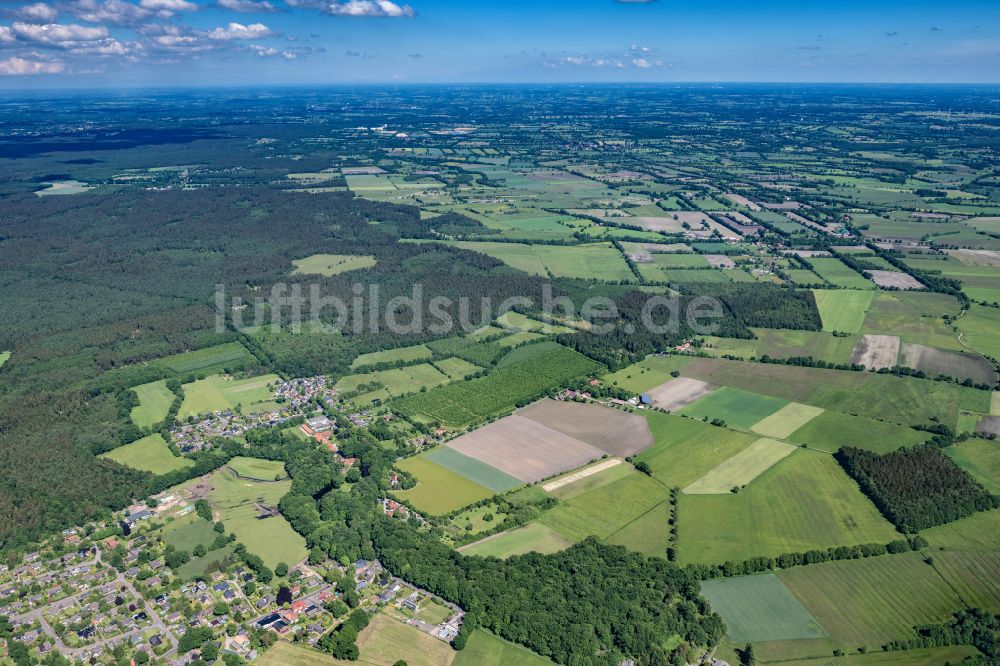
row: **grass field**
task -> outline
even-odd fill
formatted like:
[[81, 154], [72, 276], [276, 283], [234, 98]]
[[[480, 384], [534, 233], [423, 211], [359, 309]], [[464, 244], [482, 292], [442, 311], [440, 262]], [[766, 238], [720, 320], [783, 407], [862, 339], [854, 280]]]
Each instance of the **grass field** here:
[[473, 556], [505, 558], [530, 552], [537, 552], [545, 554], [557, 552], [571, 546], [573, 542], [565, 538], [547, 526], [537, 522], [532, 523], [488, 537], [459, 549], [464, 555]]
[[209, 374], [219, 372], [228, 367], [239, 367], [256, 364], [256, 359], [240, 342], [233, 342], [182, 353], [157, 360], [155, 363], [177, 374], [200, 373]]
[[508, 311], [496, 319], [497, 323], [502, 327], [506, 329], [516, 329], [522, 331], [530, 331], [548, 334], [566, 333], [573, 332], [574, 329], [564, 326], [551, 324], [533, 319], [514, 311]]
[[904, 343], [921, 344], [937, 348], [958, 351], [963, 349], [955, 334], [944, 322], [942, 317], [946, 314], [954, 316], [960, 312], [960, 306], [955, 296], [925, 292], [878, 292], [871, 304], [863, 325], [861, 331], [865, 333], [898, 335]]
[[109, 459], [132, 468], [160, 475], [195, 465], [193, 460], [173, 455], [162, 436], [158, 432], [136, 441], [119, 447], [101, 455], [102, 458]]
[[954, 664], [960, 663], [967, 657], [977, 654], [976, 650], [970, 646], [946, 646], [948, 647], [925, 648], [913, 650], [888, 652], [871, 652], [864, 654], [848, 654], [838, 657], [827, 656], [805, 659], [782, 660], [781, 666], [942, 666], [949, 663]]
[[654, 440], [653, 446], [637, 456], [635, 460], [644, 462], [649, 465], [655, 478], [669, 487], [684, 487], [696, 481], [718, 465], [747, 448], [760, 437], [754, 435], [708, 425], [700, 421], [652, 412], [646, 414]]
[[721, 338], [706, 336], [704, 351], [715, 356], [729, 355], [741, 358], [762, 357], [766, 355], [772, 358], [787, 358], [811, 356], [815, 359], [840, 364], [849, 362], [857, 336], [840, 337], [828, 332], [806, 331], [778, 329], [752, 328], [755, 339]]
[[888, 640], [914, 638], [914, 625], [941, 622], [964, 606], [957, 594], [917, 552], [857, 560], [831, 562], [785, 570], [777, 575], [845, 651], [856, 651], [861, 645], [877, 651]]
[[654, 355], [616, 372], [608, 374], [603, 378], [606, 382], [636, 394], [644, 393], [671, 380], [671, 372], [680, 369], [693, 359], [687, 356], [673, 356], [663, 357]]
[[1, 368], [11, 356], [11, 351], [5, 351], [0, 353], [0, 366]]
[[411, 626], [390, 618], [381, 613], [372, 618], [369, 624], [358, 636], [357, 643], [360, 653], [360, 662], [382, 666], [393, 666], [398, 660], [404, 660], [410, 666], [444, 666], [451, 663], [456, 654], [447, 642], [438, 639]]
[[382, 384], [390, 396], [397, 396], [418, 391], [423, 388], [431, 388], [447, 382], [449, 378], [432, 365], [428, 363], [366, 373], [349, 375], [339, 379], [336, 384], [337, 390], [343, 392], [355, 391], [361, 385], [376, 382]]
[[465, 455], [447, 446], [439, 446], [424, 454], [426, 459], [444, 467], [474, 483], [485, 487], [497, 493], [501, 493], [521, 485], [520, 480], [478, 460]]
[[721, 615], [726, 624], [728, 639], [737, 642], [821, 638], [827, 634], [802, 604], [774, 574], [763, 574], [703, 581], [701, 591], [710, 603], [713, 610]]
[[1000, 328], [1000, 309], [984, 307], [974, 303], [968, 312], [956, 322], [957, 327], [963, 332], [965, 341], [978, 352], [994, 359], [1000, 360], [1000, 337], [996, 333]]
[[398, 496], [410, 503], [420, 511], [435, 515], [444, 514], [485, 498], [491, 497], [496, 493], [488, 488], [472, 481], [431, 460], [425, 454], [401, 460], [396, 466], [414, 475], [418, 481], [417, 487], [407, 490], [395, 491]]
[[455, 653], [454, 666], [545, 666], [554, 663], [549, 660], [538, 655], [522, 647], [509, 642], [483, 630], [476, 630], [470, 636], [464, 649]]
[[767, 470], [797, 450], [795, 446], [767, 438], [761, 438], [729, 459], [712, 469], [707, 474], [683, 489], [684, 494], [728, 494], [732, 488], [747, 485]]
[[934, 569], [960, 596], [963, 601], [971, 607], [980, 608], [992, 613], [1000, 613], [1000, 552], [962, 549], [942, 552], [933, 552], [932, 557]]
[[813, 290], [823, 325], [823, 330], [828, 332], [837, 331], [851, 333], [859, 333], [875, 293], [870, 290], [843, 290]]
[[875, 288], [874, 284], [836, 258], [813, 257], [808, 260], [816, 273], [833, 285], [849, 289], [870, 290]]
[[282, 462], [237, 456], [229, 461], [228, 465], [240, 478], [253, 480], [266, 481], [285, 480], [288, 476]]
[[433, 355], [432, 351], [424, 345], [416, 345], [412, 346], [392, 349], [359, 355], [351, 364], [351, 370], [384, 363], [401, 362], [409, 362], [430, 359]]
[[815, 548], [866, 543], [885, 543], [899, 537], [896, 532], [829, 455], [801, 449], [769, 469], [738, 494], [716, 495], [681, 495], [679, 505], [679, 560], [683, 563], [720, 563], [729, 560], [739, 561], [755, 556], [775, 556], [788, 552], [802, 552]]
[[[565, 500], [603, 485], [616, 481], [629, 475], [634, 471], [633, 467], [618, 459], [606, 459], [588, 466], [580, 470], [574, 471], [545, 483], [541, 487], [549, 494], [561, 500]], [[558, 486], [550, 489], [550, 484]]]
[[183, 386], [184, 398], [178, 415], [180, 419], [213, 412], [239, 408], [245, 413], [250, 413], [275, 409], [276, 405], [273, 401], [273, 393], [267, 385], [280, 382], [280, 378], [272, 373], [252, 378], [237, 380], [225, 375], [214, 375]]
[[476, 373], [482, 370], [482, 368], [461, 358], [452, 357], [433, 362], [433, 364], [438, 370], [452, 379], [460, 379]]
[[[563, 536], [573, 541], [580, 541], [591, 535], [606, 538], [617, 532], [667, 499], [668, 489], [657, 481], [635, 471], [626, 477], [598, 487], [564, 501], [541, 516], [538, 521], [550, 527]], [[665, 523], [662, 530], [667, 531], [668, 527]]]
[[669, 526], [669, 520], [671, 516], [671, 505], [666, 500], [640, 516], [606, 538], [607, 543], [625, 546], [631, 550], [651, 556], [664, 557], [670, 545]]
[[948, 447], [944, 450], [956, 463], [967, 471], [991, 493], [996, 495], [1000, 494], [1000, 442], [979, 438], [972, 438]]
[[133, 422], [140, 428], [150, 427], [161, 422], [166, 417], [175, 398], [175, 394], [166, 387], [166, 379], [130, 388], [137, 394], [140, 404], [132, 408], [130, 416]]
[[201, 545], [209, 548], [218, 535], [214, 530], [212, 523], [194, 514], [190, 514], [165, 527], [163, 534], [164, 542], [178, 550], [186, 551], [190, 553], [196, 546]]
[[335, 666], [350, 663], [364, 664], [364, 662], [345, 662], [334, 659], [327, 653], [312, 649], [299, 644], [295, 644], [284, 641], [278, 641], [255, 661], [258, 666]]
[[962, 519], [928, 529], [920, 533], [929, 543], [932, 549], [939, 549], [973, 551], [994, 552], [1000, 551], [1000, 509], [977, 513]]
[[317, 254], [292, 262], [295, 267], [293, 274], [316, 274], [326, 276], [331, 276], [350, 271], [373, 267], [377, 264], [375, 258], [370, 256], [323, 254]]
[[757, 423], [788, 405], [788, 401], [734, 388], [724, 387], [709, 394], [690, 405], [679, 410], [681, 414], [694, 418], [722, 419], [729, 425], [742, 429], [749, 429]]
[[214, 473], [210, 478], [212, 489], [208, 497], [209, 501], [228, 531], [236, 535], [239, 542], [243, 543], [249, 551], [261, 557], [272, 570], [280, 561], [292, 566], [305, 558], [307, 554], [304, 539], [292, 529], [288, 522], [280, 515], [261, 519], [257, 504], [275, 508], [291, 486], [291, 481], [271, 482], [257, 482], [241, 479], [225, 468]]
[[786, 437], [787, 440], [832, 453], [842, 446], [853, 446], [882, 453], [893, 451], [902, 446], [913, 446], [927, 441], [932, 436], [928, 433], [892, 423], [831, 411], [825, 411]]
[[760, 435], [782, 439], [786, 438], [824, 412], [822, 408], [791, 402], [773, 414], [753, 425], [751, 429]]
[[556, 277], [568, 277], [617, 281], [635, 279], [620, 253], [609, 243], [593, 243], [569, 246], [463, 241], [452, 241], [447, 244], [494, 257], [514, 268], [533, 275], [545, 276], [550, 273]]

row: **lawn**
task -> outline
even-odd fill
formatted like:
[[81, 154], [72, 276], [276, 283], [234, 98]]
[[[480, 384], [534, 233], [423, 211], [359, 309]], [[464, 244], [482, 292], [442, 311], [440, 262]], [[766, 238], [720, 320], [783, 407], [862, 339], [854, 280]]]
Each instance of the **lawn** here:
[[139, 405], [132, 408], [130, 416], [133, 422], [140, 428], [150, 427], [161, 422], [167, 415], [176, 396], [166, 387], [166, 380], [162, 380], [133, 387], [129, 389], [136, 393], [139, 399]]
[[379, 364], [400, 362], [405, 363], [420, 360], [427, 360], [433, 356], [433, 352], [423, 344], [406, 347], [396, 348], [359, 355], [351, 364], [350, 369], [356, 369]]
[[[635, 472], [623, 478], [568, 499], [543, 514], [538, 520], [571, 541], [581, 541], [591, 535], [606, 538], [617, 532], [667, 499], [668, 489], [657, 481], [641, 473]], [[664, 522], [662, 531], [667, 532], [668, 527]]]
[[781, 409], [752, 426], [752, 430], [758, 434], [781, 439], [786, 438], [824, 412], [822, 408], [791, 402]]
[[397, 495], [411, 504], [419, 511], [435, 515], [445, 514], [477, 501], [495, 495], [495, 491], [472, 481], [445, 467], [434, 462], [425, 454], [401, 460], [397, 465], [401, 470], [412, 473], [419, 483], [413, 489], [396, 491]]
[[551, 661], [515, 644], [511, 643], [484, 630], [476, 630], [470, 636], [464, 649], [456, 653], [453, 663], [454, 666], [541, 666], [552, 665]]
[[788, 405], [788, 401], [739, 389], [724, 387], [709, 394], [690, 405], [679, 410], [681, 414], [698, 419], [708, 418], [709, 420], [722, 419], [728, 425], [742, 429], [749, 429], [755, 424]]
[[825, 411], [786, 437], [789, 441], [832, 453], [843, 446], [852, 446], [883, 453], [895, 450], [902, 446], [909, 447], [925, 442], [930, 438], [932, 434], [901, 425], [833, 411]]
[[158, 432], [136, 441], [116, 448], [99, 457], [109, 459], [132, 468], [148, 472], [157, 475], [161, 475], [195, 465], [193, 461], [187, 458], [174, 456], [163, 438]]
[[828, 332], [837, 331], [851, 333], [859, 333], [875, 293], [870, 290], [813, 290], [813, 291], [823, 324], [823, 330]]
[[355, 270], [370, 268], [376, 265], [376, 259], [372, 256], [324, 254], [316, 254], [302, 259], [293, 261], [294, 269], [293, 274], [314, 274], [326, 276], [331, 276]]
[[256, 358], [239, 342], [231, 342], [171, 356], [158, 360], [154, 363], [180, 375], [195, 373], [210, 374], [220, 372], [229, 367], [236, 368], [256, 364]]
[[272, 570], [281, 561], [291, 566], [304, 559], [307, 554], [304, 539], [294, 531], [282, 515], [259, 519], [260, 512], [256, 506], [276, 507], [291, 487], [291, 481], [269, 482], [257, 482], [241, 479], [228, 470], [222, 469], [212, 474], [210, 482], [213, 487], [208, 498], [211, 504], [228, 531], [236, 535], [239, 542], [243, 543], [249, 551], [261, 557]]
[[721, 615], [726, 624], [728, 639], [735, 642], [822, 638], [827, 633], [774, 573], [703, 581], [701, 589], [702, 593], [710, 603], [713, 610]]
[[440, 446], [425, 453], [425, 458], [463, 477], [472, 482], [485, 487], [498, 494], [522, 485], [521, 481], [485, 463], [446, 446]]
[[827, 631], [833, 640], [846, 651], [855, 651], [862, 645], [875, 652], [887, 641], [914, 638], [914, 625], [945, 621], [964, 605], [954, 590], [927, 564], [920, 553], [905, 553], [858, 560], [829, 562], [781, 571], [778, 576]]
[[505, 558], [530, 552], [537, 552], [545, 554], [554, 553], [569, 547], [574, 543], [563, 537], [545, 525], [535, 522], [485, 538], [459, 549], [463, 555], [473, 556]]
[[240, 478], [252, 480], [266, 481], [285, 480], [288, 475], [282, 462], [237, 456], [229, 461], [228, 465]]
[[608, 374], [602, 379], [608, 383], [635, 394], [644, 393], [671, 380], [671, 372], [680, 370], [686, 364], [691, 361], [691, 357], [678, 355], [672, 356], [661, 356], [651, 355], [641, 361], [615, 372]]
[[756, 556], [771, 556], [833, 546], [869, 543], [886, 543], [900, 537], [829, 454], [800, 449], [765, 472], [738, 494], [712, 495], [681, 495], [679, 505], [679, 558], [682, 563], [720, 563], [730, 560], [739, 561]]
[[243, 413], [249, 413], [272, 410], [278, 408], [273, 401], [274, 393], [267, 386], [281, 381], [277, 375], [269, 374], [260, 376], [237, 380], [227, 375], [215, 375], [183, 385], [184, 397], [178, 416], [180, 419], [220, 411], [242, 409]]
[[654, 440], [653, 446], [636, 456], [636, 460], [644, 462], [650, 466], [654, 478], [669, 487], [685, 487], [703, 476], [715, 467], [748, 447], [760, 437], [710, 425], [699, 421], [676, 416], [651, 412], [646, 414]]
[[776, 464], [797, 450], [793, 445], [766, 438], [761, 438], [729, 459], [721, 463], [695, 482], [684, 488], [683, 492], [689, 494], [727, 494], [735, 487], [745, 486]]

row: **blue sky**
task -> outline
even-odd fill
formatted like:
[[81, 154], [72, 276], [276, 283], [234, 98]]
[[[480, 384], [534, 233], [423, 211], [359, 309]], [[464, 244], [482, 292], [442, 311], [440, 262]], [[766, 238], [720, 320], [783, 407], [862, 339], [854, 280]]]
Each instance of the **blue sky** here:
[[35, 2], [0, 0], [0, 88], [61, 87], [459, 82], [742, 81], [951, 82], [1000, 82], [1000, 2], [905, 0], [833, 1], [803, 0], [658, 0], [650, 2], [613, 0], [224, 0], [43, 0]]

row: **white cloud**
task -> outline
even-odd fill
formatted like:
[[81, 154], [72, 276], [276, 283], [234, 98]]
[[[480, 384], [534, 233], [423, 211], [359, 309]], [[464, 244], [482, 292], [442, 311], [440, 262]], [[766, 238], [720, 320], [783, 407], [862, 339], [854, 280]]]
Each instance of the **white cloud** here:
[[221, 8], [240, 13], [272, 13], [279, 10], [272, 3], [266, 0], [217, 0], [217, 5]]
[[58, 11], [54, 8], [42, 2], [32, 4], [20, 7], [17, 11], [18, 16], [31, 21], [51, 23], [58, 17]]
[[266, 25], [259, 23], [245, 25], [238, 23], [232, 22], [225, 28], [217, 28], [207, 33], [208, 38], [219, 41], [242, 40], [259, 39], [271, 36], [274, 34]]
[[415, 11], [408, 5], [400, 5], [389, 0], [287, 0], [287, 4], [294, 7], [307, 7], [316, 9], [321, 12], [336, 16], [361, 17], [396, 18], [410, 18], [416, 15]]
[[270, 47], [266, 47], [258, 45], [250, 45], [250, 49], [260, 57], [280, 57], [286, 60], [292, 60], [297, 58], [298, 54], [289, 50], [281, 50]]
[[549, 67], [563, 67], [621, 69], [648, 69], [665, 66], [663, 61], [657, 58], [649, 57], [637, 57], [637, 53], [648, 53], [652, 51], [634, 48], [629, 49], [631, 53], [627, 55], [614, 54], [606, 55], [570, 54], [554, 57], [543, 53], [544, 64]]
[[13, 57], [0, 61], [0, 75], [13, 76], [20, 76], [44, 74], [54, 74], [63, 72], [65, 69], [65, 64], [59, 61], [40, 61], [28, 60], [17, 57]]
[[106, 27], [87, 27], [76, 24], [35, 24], [20, 22], [14, 22], [11, 27], [12, 33], [20, 40], [56, 47], [69, 48], [83, 42], [90, 42], [108, 39], [109, 34]]
[[187, 0], [140, 0], [139, 4], [142, 8], [158, 12], [166, 12], [171, 13], [175, 12], [192, 11], [199, 9], [197, 5]]
[[0, 26], [0, 44], [7, 44], [14, 43], [16, 39], [10, 27], [6, 26]]
[[123, 0], [105, 0], [101, 3], [97, 0], [75, 0], [64, 6], [66, 10], [85, 22], [115, 25], [135, 25], [149, 18], [153, 15], [152, 11]]

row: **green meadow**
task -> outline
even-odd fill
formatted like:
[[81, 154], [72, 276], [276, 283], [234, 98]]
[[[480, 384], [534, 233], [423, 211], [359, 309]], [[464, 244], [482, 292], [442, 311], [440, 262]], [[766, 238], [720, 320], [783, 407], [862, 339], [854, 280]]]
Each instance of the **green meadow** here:
[[187, 458], [174, 456], [163, 437], [159, 433], [155, 433], [136, 441], [116, 448], [99, 456], [139, 470], [149, 472], [155, 475], [161, 475], [194, 465], [193, 461]]
[[129, 389], [136, 393], [139, 399], [139, 404], [132, 408], [130, 415], [133, 422], [141, 428], [150, 427], [161, 422], [167, 415], [176, 395], [166, 387], [166, 380], [162, 380], [133, 387]]

